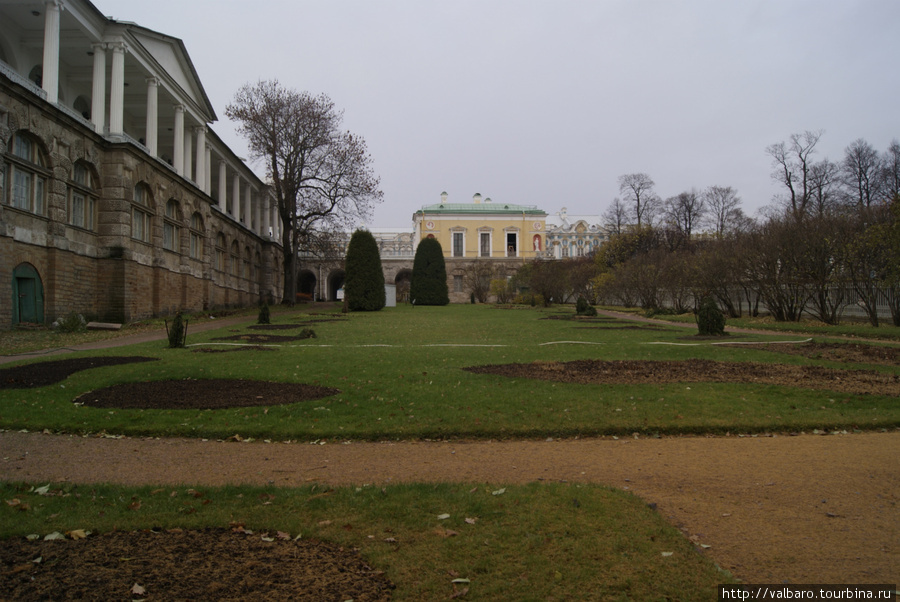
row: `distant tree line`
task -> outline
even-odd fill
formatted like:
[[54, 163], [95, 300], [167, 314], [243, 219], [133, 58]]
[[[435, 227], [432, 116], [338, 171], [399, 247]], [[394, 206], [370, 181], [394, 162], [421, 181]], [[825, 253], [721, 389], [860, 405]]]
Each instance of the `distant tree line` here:
[[516, 277], [545, 301], [570, 301], [582, 294], [597, 302], [641, 307], [649, 311], [690, 311], [702, 296], [711, 295], [731, 318], [766, 310], [778, 321], [798, 321], [804, 313], [828, 324], [837, 324], [849, 303], [859, 304], [874, 327], [879, 324], [877, 305], [888, 306], [894, 325], [900, 326], [900, 144], [896, 140], [882, 153], [860, 138], [848, 146], [839, 162], [814, 157], [822, 132], [803, 132], [765, 149], [773, 163], [773, 177], [781, 191], [756, 219], [744, 214], [737, 191], [728, 186], [711, 186], [703, 190], [692, 189], [662, 200], [656, 193], [651, 176], [640, 172], [619, 177], [620, 197], [615, 198], [602, 216], [611, 238], [589, 259], [531, 263]]

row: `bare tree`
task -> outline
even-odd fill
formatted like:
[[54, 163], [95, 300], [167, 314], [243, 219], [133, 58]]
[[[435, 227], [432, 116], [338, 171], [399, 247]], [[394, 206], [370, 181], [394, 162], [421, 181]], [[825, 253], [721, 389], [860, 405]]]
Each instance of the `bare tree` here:
[[781, 199], [794, 219], [798, 221], [805, 217], [809, 205], [812, 200], [812, 191], [810, 177], [812, 166], [811, 156], [823, 132], [819, 131], [807, 131], [800, 134], [793, 134], [788, 143], [782, 142], [768, 146], [766, 151], [772, 158], [775, 169], [771, 177], [787, 189], [786, 195]]
[[693, 231], [697, 226], [704, 215], [706, 209], [704, 197], [695, 188], [668, 199], [665, 202], [663, 211], [668, 225], [676, 229], [684, 239], [690, 240]]
[[877, 151], [867, 142], [860, 138], [849, 145], [845, 150], [844, 158], [840, 164], [842, 178], [847, 193], [848, 203], [859, 208], [870, 208], [878, 197], [879, 177], [882, 171], [881, 159]]
[[602, 214], [603, 225], [609, 235], [615, 235], [622, 234], [629, 223], [628, 216], [628, 209], [619, 197], [615, 197], [607, 210]]
[[263, 160], [276, 197], [282, 228], [282, 241], [284, 256], [284, 289], [283, 302], [293, 304], [296, 296], [298, 255], [304, 239], [312, 231], [368, 216], [373, 204], [381, 201], [383, 195], [379, 188], [379, 179], [374, 173], [364, 139], [341, 130], [343, 113], [335, 109], [333, 102], [324, 93], [317, 96], [284, 88], [275, 79], [242, 86], [226, 109], [226, 115], [238, 123], [238, 131], [246, 137], [252, 158]]
[[817, 216], [821, 217], [829, 213], [837, 206], [839, 193], [838, 186], [840, 182], [840, 166], [826, 159], [813, 164], [810, 170], [811, 205]]
[[888, 202], [900, 198], [900, 142], [894, 139], [882, 157], [881, 189]]
[[734, 223], [740, 211], [741, 199], [732, 187], [712, 186], [705, 190], [703, 194], [706, 208], [707, 223], [719, 239], [734, 228]]
[[633, 205], [633, 213], [638, 229], [643, 225], [652, 225], [653, 218], [658, 210], [661, 201], [653, 189], [655, 185], [654, 181], [646, 173], [634, 173], [620, 176], [618, 179], [620, 192], [625, 201]]

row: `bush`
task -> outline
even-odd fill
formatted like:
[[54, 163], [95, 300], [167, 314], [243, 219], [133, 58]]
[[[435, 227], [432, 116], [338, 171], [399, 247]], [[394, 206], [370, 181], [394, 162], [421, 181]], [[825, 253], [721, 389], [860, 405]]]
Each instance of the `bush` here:
[[424, 238], [419, 244], [416, 251], [410, 288], [410, 298], [415, 305], [447, 305], [449, 301], [445, 261], [440, 243], [435, 238]]
[[579, 296], [576, 303], [576, 315], [581, 316], [597, 316], [597, 311], [583, 296]]
[[171, 328], [169, 326], [168, 321], [165, 322], [166, 326], [169, 344], [169, 348], [180, 348], [185, 347], [187, 324], [183, 319], [181, 312], [180, 311], [175, 314]]
[[59, 332], [70, 333], [86, 331], [87, 323], [83, 315], [73, 312], [72, 312], [64, 317], [58, 319], [52, 326]]
[[377, 311], [386, 306], [385, 284], [383, 271], [377, 243], [374, 237], [368, 230], [356, 230], [351, 237], [348, 247], [345, 265], [346, 274], [344, 288], [348, 311]]
[[696, 315], [696, 319], [698, 326], [698, 334], [702, 336], [721, 336], [725, 334], [724, 330], [726, 321], [724, 314], [718, 307], [715, 300], [708, 295], [701, 298]]
[[270, 311], [268, 303], [263, 303], [261, 306], [259, 311], [257, 324], [270, 324]]

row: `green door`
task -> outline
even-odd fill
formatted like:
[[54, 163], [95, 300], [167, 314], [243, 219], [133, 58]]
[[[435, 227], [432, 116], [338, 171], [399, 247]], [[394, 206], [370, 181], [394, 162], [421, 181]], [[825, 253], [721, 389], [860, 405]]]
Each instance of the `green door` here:
[[34, 267], [29, 264], [21, 264], [13, 271], [13, 323], [43, 323], [43, 292], [40, 278]]

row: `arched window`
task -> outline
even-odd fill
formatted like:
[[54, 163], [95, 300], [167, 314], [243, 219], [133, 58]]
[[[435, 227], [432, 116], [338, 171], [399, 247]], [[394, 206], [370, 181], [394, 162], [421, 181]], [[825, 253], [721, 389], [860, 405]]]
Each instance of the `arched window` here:
[[12, 207], [40, 215], [46, 215], [46, 192], [47, 184], [50, 174], [46, 160], [39, 144], [35, 139], [23, 132], [18, 132], [12, 138], [7, 156], [9, 189], [7, 203]]
[[132, 219], [132, 238], [145, 242], [150, 242], [150, 225], [152, 200], [150, 189], [145, 183], [141, 182], [136, 185], [133, 192]]
[[234, 241], [231, 246], [231, 250], [230, 273], [235, 276], [239, 275], [238, 274], [238, 269], [240, 257], [239, 258], [240, 253], [239, 248], [237, 241]]
[[245, 247], [243, 258], [242, 277], [246, 279], [250, 279], [250, 263], [251, 255], [249, 247]]
[[89, 230], [93, 230], [95, 226], [97, 201], [96, 180], [93, 170], [88, 164], [81, 162], [76, 162], [72, 171], [72, 176], [68, 184], [68, 221], [70, 225]]
[[167, 250], [175, 252], [179, 252], [179, 236], [180, 230], [179, 225], [179, 218], [180, 214], [178, 202], [171, 199], [166, 202], [165, 213], [163, 221], [163, 247]]
[[202, 216], [196, 212], [191, 215], [190, 230], [190, 257], [196, 259], [203, 259], [203, 246], [204, 234], [203, 221]]
[[220, 232], [217, 234], [216, 241], [216, 269], [220, 271], [225, 271], [226, 240], [224, 234]]

